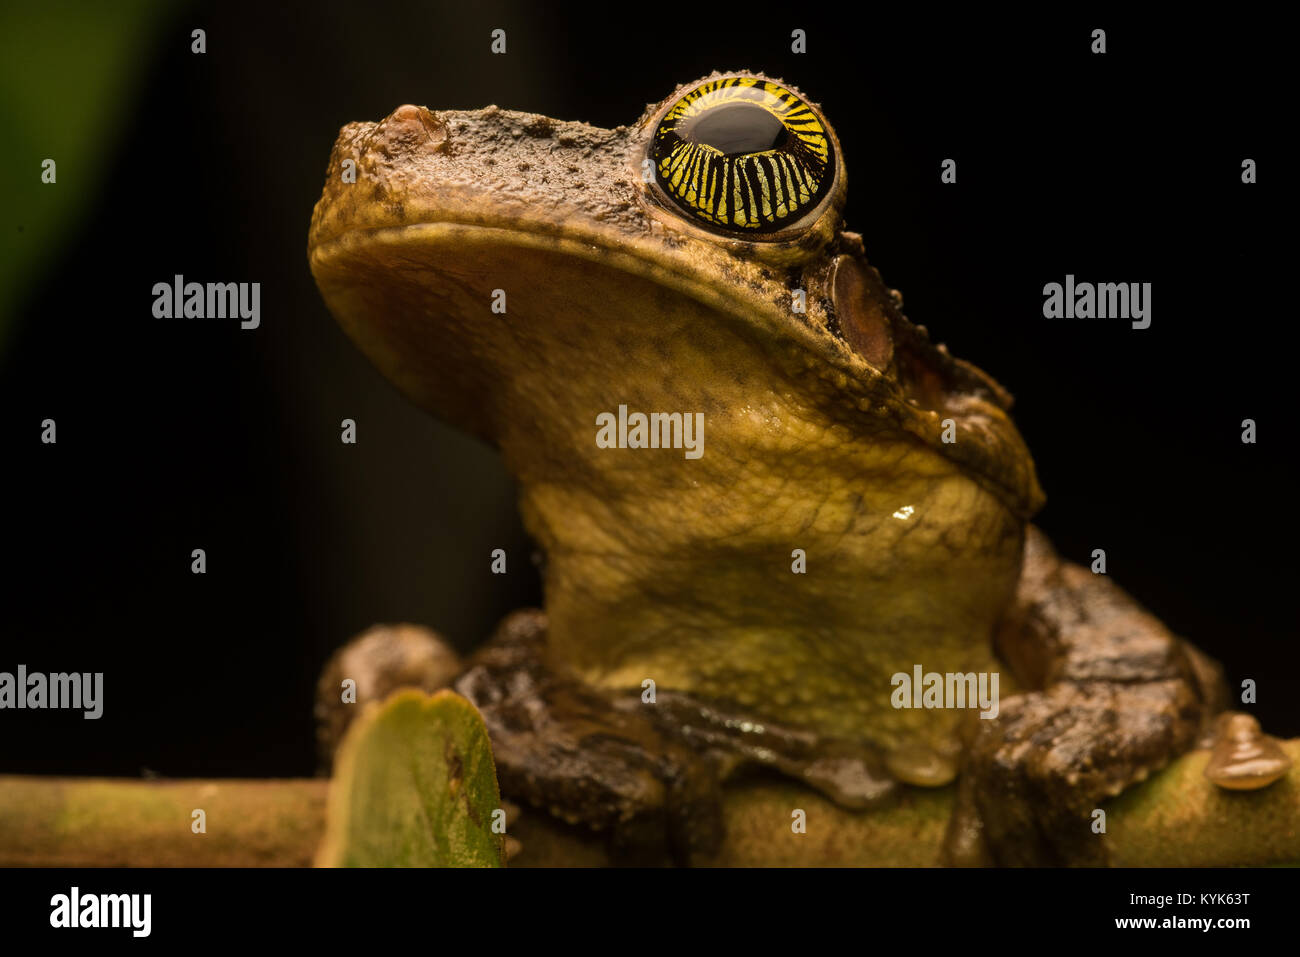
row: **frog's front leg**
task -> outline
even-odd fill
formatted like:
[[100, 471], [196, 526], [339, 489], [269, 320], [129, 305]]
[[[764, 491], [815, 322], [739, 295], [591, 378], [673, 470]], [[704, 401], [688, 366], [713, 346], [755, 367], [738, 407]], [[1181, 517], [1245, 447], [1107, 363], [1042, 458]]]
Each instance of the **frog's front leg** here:
[[810, 784], [845, 808], [866, 808], [887, 802], [897, 789], [879, 756], [864, 747], [831, 739], [670, 690], [659, 689], [652, 703], [644, 700], [640, 689], [601, 690], [550, 667], [546, 659], [547, 620], [541, 611], [521, 611], [508, 616], [495, 635], [472, 659], [454, 687], [478, 708], [488, 728], [503, 794], [539, 807], [559, 818], [609, 835], [611, 858], [620, 862], [656, 863], [666, 860], [682, 864], [710, 856], [724, 840], [722, 782], [743, 767], [765, 766]]
[[356, 703], [379, 702], [400, 688], [419, 688], [429, 693], [451, 685], [478, 708], [488, 728], [503, 796], [539, 807], [567, 823], [583, 825], [608, 839], [610, 858], [623, 863], [690, 863], [695, 855], [716, 850], [722, 834], [719, 780], [732, 763], [720, 754], [689, 746], [651, 711], [555, 672], [544, 664], [546, 617], [541, 611], [527, 610], [508, 615], [492, 638], [465, 665], [436, 633], [414, 625], [379, 625], [354, 638], [330, 657], [318, 683], [316, 713], [323, 772], [329, 772], [337, 746], [357, 712]]
[[611, 858], [622, 863], [690, 863], [696, 855], [715, 852], [723, 835], [719, 768], [714, 758], [664, 732], [643, 708], [622, 707], [607, 694], [545, 665], [546, 615], [538, 610], [523, 610], [506, 617], [492, 639], [477, 651], [453, 687], [478, 708], [488, 728], [502, 794], [540, 808], [563, 821], [584, 826], [607, 836]]
[[1092, 812], [1097, 803], [1145, 777], [1195, 745], [1227, 698], [1220, 670], [1214, 662], [1177, 638], [1108, 578], [1060, 559], [1040, 531], [1028, 528], [1023, 568], [1015, 599], [994, 637], [998, 654], [1030, 691], [1003, 701], [997, 718], [979, 721], [963, 760], [957, 803], [945, 844], [945, 858], [952, 864], [1036, 865], [1041, 864], [1100, 865], [1106, 862], [1104, 838], [1093, 831]]

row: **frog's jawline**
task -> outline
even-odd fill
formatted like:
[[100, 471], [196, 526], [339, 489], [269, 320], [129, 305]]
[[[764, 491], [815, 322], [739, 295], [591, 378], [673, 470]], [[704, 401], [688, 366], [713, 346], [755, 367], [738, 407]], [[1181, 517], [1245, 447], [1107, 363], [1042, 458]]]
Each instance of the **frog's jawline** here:
[[[413, 266], [437, 266], [432, 253], [440, 244], [456, 242], [456, 236], [491, 235], [503, 245], [556, 252], [637, 276], [690, 297], [746, 328], [761, 327], [770, 339], [785, 344], [781, 358], [795, 375], [817, 376], [836, 398], [834, 413], [851, 428], [868, 415], [886, 420], [890, 427], [912, 434], [922, 443], [974, 470], [992, 492], [1025, 518], [1041, 508], [1042, 495], [1031, 469], [1009, 474], [999, 467], [1008, 462], [1031, 461], [1019, 435], [994, 402], [970, 397], [965, 408], [940, 414], [908, 403], [898, 383], [869, 366], [829, 332], [789, 320], [777, 307], [734, 298], [722, 293], [711, 276], [670, 269], [643, 254], [631, 243], [615, 249], [604, 234], [571, 228], [565, 236], [556, 229], [524, 228], [490, 220], [440, 220], [346, 230], [311, 246], [312, 265], [319, 282], [331, 259], [345, 259], [353, 252], [385, 246], [413, 252], [394, 261], [408, 260]], [[976, 425], [983, 437], [980, 442], [946, 443], [943, 438], [945, 416]]]

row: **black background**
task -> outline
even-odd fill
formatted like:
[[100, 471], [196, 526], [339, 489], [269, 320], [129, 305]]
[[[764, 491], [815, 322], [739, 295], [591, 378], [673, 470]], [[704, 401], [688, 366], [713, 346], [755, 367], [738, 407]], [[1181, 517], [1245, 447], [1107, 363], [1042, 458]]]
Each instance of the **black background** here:
[[[916, 322], [1009, 387], [1049, 501], [1037, 522], [1076, 561], [1105, 547], [1111, 575], [1173, 628], [1260, 685], [1259, 716], [1275, 734], [1299, 733], [1292, 370], [1296, 336], [1278, 227], [1288, 158], [1279, 143], [1295, 112], [1281, 83], [1280, 28], [1265, 21], [1141, 23], [1112, 13], [887, 17], [867, 7], [627, 4], [583, 12], [545, 4], [225, 3], [179, 9], [158, 29], [129, 121], [103, 157], [106, 187], [79, 215], [80, 228], [35, 282], [0, 367], [0, 436], [6, 492], [0, 670], [105, 671], [105, 717], [8, 711], [0, 731], [0, 772], [274, 776], [312, 773], [311, 691], [331, 649], [375, 621], [421, 621], [469, 649], [511, 608], [541, 600], [508, 480], [494, 453], [410, 408], [349, 344], [325, 310], [306, 266], [306, 232], [333, 138], [347, 120], [380, 118], [404, 102], [444, 108], [506, 107], [609, 126], [636, 121], [646, 104], [712, 69], [762, 71], [789, 81], [822, 106], [841, 139], [850, 181], [846, 219]], [[1153, 282], [1153, 326], [1142, 332], [1120, 321], [1045, 321], [1041, 287], [1069, 273], [1090, 281]], [[153, 320], [151, 287], [179, 273], [198, 281], [261, 282], [262, 325]], [[512, 553], [510, 576], [489, 575], [488, 553], [500, 545]], [[359, 445], [338, 442], [341, 418], [358, 420]], [[490, 55], [490, 30], [507, 29], [508, 54]], [[939, 163], [958, 160], [958, 185], [940, 185]], [[57, 419], [58, 445], [41, 445], [39, 422]], [[1259, 162], [1259, 184], [1240, 183], [1242, 158]], [[208, 574], [190, 574], [191, 549], [207, 549]], [[1107, 29], [1108, 53], [1089, 53], [1092, 28]], [[1240, 421], [1258, 421], [1258, 445], [1240, 443]], [[193, 28], [207, 29], [207, 54], [189, 53]], [[790, 53], [790, 31], [807, 30], [808, 53]]]
[[[1002, 928], [989, 917], [1012, 900], [1015, 932], [1028, 939], [1067, 935], [1072, 942], [1113, 941], [1117, 935], [1149, 941], [1152, 930], [1116, 927], [1116, 919], [1248, 919], [1249, 928], [1212, 928], [1211, 938], [1246, 940], [1251, 932], [1266, 940], [1286, 932], [1294, 911], [1294, 875], [1286, 868], [1228, 868], [1058, 869], [1046, 880], [1038, 869], [991, 869], [975, 875], [959, 869], [889, 869], [888, 874], [834, 869], [699, 869], [675, 871], [673, 905], [655, 907], [654, 928], [667, 939], [688, 940], [705, 952], [796, 952], [807, 944], [810, 925], [822, 936], [894, 935], [898, 939], [920, 927], [929, 941], [967, 945]], [[151, 940], [247, 948], [252, 936], [322, 949], [372, 933], [381, 920], [385, 933], [427, 933], [438, 902], [463, 903], [453, 919], [436, 923], [441, 939], [490, 940], [498, 946], [538, 947], [539, 940], [558, 941], [575, 924], [594, 939], [615, 938], [665, 894], [662, 874], [652, 869], [427, 869], [414, 876], [399, 868], [321, 870], [158, 868], [107, 870], [44, 868], [37, 870], [0, 869], [0, 920], [4, 920], [6, 943], [138, 944], [129, 930], [50, 928], [51, 896], [70, 892], [151, 893]], [[718, 920], [718, 904], [771, 899], [800, 900], [811, 894], [817, 909], [797, 916], [752, 907], [732, 920]], [[474, 906], [493, 895], [510, 902], [509, 920], [491, 920]], [[1195, 904], [1157, 906], [1132, 903], [1134, 895], [1149, 896], [1190, 893]], [[574, 900], [592, 905], [577, 924], [562, 903]], [[1201, 904], [1201, 895], [1233, 895], [1234, 905]], [[945, 901], [942, 921], [933, 916], [935, 898]], [[1181, 929], [1179, 940], [1205, 931]], [[360, 919], [338, 918], [339, 913], [366, 915]]]

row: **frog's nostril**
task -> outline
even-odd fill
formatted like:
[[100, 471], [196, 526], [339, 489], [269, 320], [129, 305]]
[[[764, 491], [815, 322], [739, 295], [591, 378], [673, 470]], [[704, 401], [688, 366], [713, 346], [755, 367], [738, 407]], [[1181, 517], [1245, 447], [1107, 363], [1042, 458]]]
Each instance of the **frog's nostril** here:
[[424, 107], [407, 104], [397, 108], [381, 124], [390, 137], [408, 147], [413, 148], [417, 147], [441, 149], [447, 140], [448, 132], [447, 124], [436, 114]]

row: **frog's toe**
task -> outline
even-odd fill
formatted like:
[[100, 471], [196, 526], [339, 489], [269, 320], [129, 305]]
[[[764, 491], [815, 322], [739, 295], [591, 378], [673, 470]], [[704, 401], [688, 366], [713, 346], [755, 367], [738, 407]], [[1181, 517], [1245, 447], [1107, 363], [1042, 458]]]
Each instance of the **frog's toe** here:
[[501, 807], [504, 813], [507, 832], [504, 841], [505, 858], [509, 862], [517, 858], [523, 852], [523, 844], [518, 838], [509, 833], [520, 819], [522, 812], [521, 807], [517, 804], [502, 798]]
[[505, 857], [508, 863], [517, 858], [523, 849], [521, 842], [516, 838], [507, 834], [504, 841]]
[[[940, 760], [927, 761], [917, 748], [902, 759], [917, 780], [898, 773], [876, 749], [861, 743], [825, 737], [801, 727], [787, 725], [722, 702], [707, 701], [679, 692], [660, 690], [652, 712], [657, 725], [667, 737], [689, 741], [716, 762], [719, 776], [725, 779], [745, 767], [766, 767], [809, 785], [843, 808], [858, 810], [885, 805], [896, 793], [899, 781], [926, 784], [945, 773]], [[619, 710], [645, 710], [625, 696]], [[937, 784], [947, 784], [955, 774], [955, 765], [948, 776]]]
[[959, 779], [955, 805], [950, 817], [941, 852], [941, 863], [951, 867], [987, 867], [995, 863], [975, 796], [975, 777], [967, 773]]
[[957, 777], [959, 755], [954, 751], [946, 751], [920, 745], [908, 745], [889, 752], [886, 756], [886, 765], [891, 775], [898, 780], [917, 787], [938, 788], [949, 784]]
[[1205, 777], [1219, 787], [1230, 790], [1257, 790], [1271, 785], [1286, 775], [1293, 763], [1274, 738], [1263, 732], [1258, 722], [1253, 716], [1240, 712], [1228, 712], [1220, 716], [1215, 726], [1215, 734], [1210, 757], [1204, 772]]

